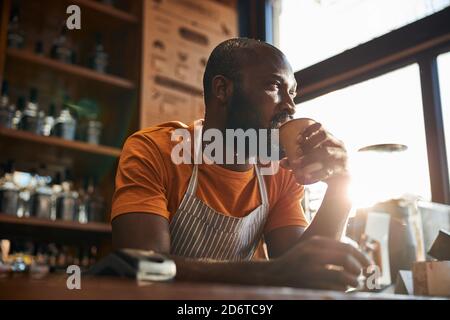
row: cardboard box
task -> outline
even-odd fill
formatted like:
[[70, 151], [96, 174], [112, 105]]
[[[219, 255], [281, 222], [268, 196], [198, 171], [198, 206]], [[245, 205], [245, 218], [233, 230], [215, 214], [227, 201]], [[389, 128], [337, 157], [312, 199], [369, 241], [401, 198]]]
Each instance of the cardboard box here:
[[429, 253], [429, 255], [438, 260], [443, 260], [447, 261], [450, 260], [450, 232], [448, 232], [444, 230], [440, 230], [438, 236], [434, 242], [428, 253]]
[[429, 261], [425, 262], [416, 262], [413, 267], [414, 294], [417, 295], [442, 296], [450, 296], [450, 261]]

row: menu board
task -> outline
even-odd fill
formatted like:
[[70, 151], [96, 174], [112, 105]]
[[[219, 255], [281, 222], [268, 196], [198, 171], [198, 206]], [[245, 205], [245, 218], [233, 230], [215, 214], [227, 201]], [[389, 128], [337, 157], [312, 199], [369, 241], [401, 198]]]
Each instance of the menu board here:
[[216, 45], [225, 40], [237, 36], [237, 12], [232, 8], [212, 1], [184, 0], [145, 0], [143, 18], [143, 60], [140, 118], [140, 127], [142, 128], [168, 121], [180, 121], [189, 123], [204, 116], [203, 91], [203, 74], [209, 55]]

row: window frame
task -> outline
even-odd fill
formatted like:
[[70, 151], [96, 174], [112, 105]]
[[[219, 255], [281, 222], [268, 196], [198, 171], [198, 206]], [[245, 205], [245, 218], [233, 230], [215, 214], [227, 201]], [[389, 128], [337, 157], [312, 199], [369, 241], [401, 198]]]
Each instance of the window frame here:
[[[432, 199], [433, 202], [450, 204], [449, 170], [448, 166], [439, 82], [437, 64], [437, 56], [450, 50], [450, 6], [431, 15], [334, 56], [316, 64], [295, 72], [295, 77], [299, 85], [297, 98], [294, 103], [299, 104], [326, 94], [376, 77], [417, 62], [420, 70], [420, 78], [425, 129]], [[270, 4], [272, 0], [266, 0]], [[270, 19], [266, 22], [272, 23]]]

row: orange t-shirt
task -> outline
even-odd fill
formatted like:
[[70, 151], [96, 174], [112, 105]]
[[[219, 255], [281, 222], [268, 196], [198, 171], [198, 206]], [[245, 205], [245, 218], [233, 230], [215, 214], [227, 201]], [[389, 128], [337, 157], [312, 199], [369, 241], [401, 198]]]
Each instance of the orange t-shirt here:
[[[111, 220], [120, 215], [134, 212], [156, 214], [166, 218], [170, 221], [178, 208], [187, 189], [193, 168], [192, 164], [176, 164], [171, 161], [172, 148], [179, 142], [171, 141], [172, 131], [178, 128], [188, 128], [193, 138], [193, 124], [188, 127], [180, 122], [168, 122], [154, 127], [150, 127], [137, 132], [128, 138], [124, 146], [120, 159], [116, 177], [116, 188], [113, 198]], [[213, 209], [223, 214], [238, 217], [244, 217], [261, 204], [261, 200], [257, 178], [254, 168], [244, 172], [238, 172], [229, 170], [217, 165], [200, 164], [198, 174], [198, 184], [196, 196]], [[296, 183], [292, 174], [281, 167], [275, 175], [264, 175], [269, 202], [269, 212], [264, 229], [264, 234], [280, 227], [295, 225], [306, 227], [307, 222], [300, 203], [303, 193], [303, 187]]]

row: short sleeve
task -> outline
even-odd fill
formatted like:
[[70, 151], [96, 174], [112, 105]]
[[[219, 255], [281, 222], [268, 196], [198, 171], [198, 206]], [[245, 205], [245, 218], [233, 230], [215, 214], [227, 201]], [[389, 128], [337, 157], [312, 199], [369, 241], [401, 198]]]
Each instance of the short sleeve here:
[[304, 193], [304, 187], [297, 184], [293, 176], [290, 172], [286, 172], [282, 177], [284, 181], [281, 183], [281, 187], [278, 193], [279, 195], [276, 201], [270, 210], [267, 222], [264, 229], [264, 233], [266, 234], [271, 231], [278, 228], [288, 226], [296, 226], [307, 227], [308, 223], [303, 210], [301, 203]]
[[141, 133], [136, 133], [127, 139], [121, 154], [115, 180], [116, 185], [112, 203], [112, 207], [111, 220], [120, 215], [133, 212], [156, 214], [169, 219], [170, 214], [167, 207], [166, 187], [167, 185], [167, 171], [164, 165], [163, 159], [157, 146], [151, 138]]

